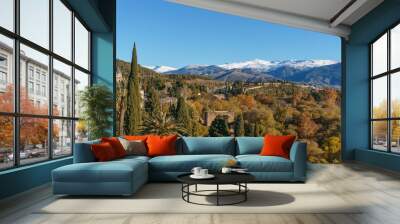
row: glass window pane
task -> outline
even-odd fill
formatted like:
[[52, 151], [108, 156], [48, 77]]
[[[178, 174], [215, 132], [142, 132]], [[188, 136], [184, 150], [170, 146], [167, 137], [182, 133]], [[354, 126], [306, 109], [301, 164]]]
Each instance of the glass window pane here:
[[49, 45], [49, 0], [20, 0], [20, 32], [22, 36], [31, 41], [47, 49]]
[[13, 23], [14, 17], [14, 0], [1, 0], [0, 3], [0, 26], [7, 29], [11, 31], [14, 31], [14, 21]]
[[0, 166], [0, 170], [3, 169], [7, 168], [12, 167], [14, 163], [13, 144], [13, 118], [9, 116], [0, 116]]
[[89, 70], [89, 33], [79, 20], [75, 17], [75, 63], [79, 65], [84, 68]]
[[14, 84], [13, 61], [13, 40], [2, 35], [0, 35], [0, 112], [13, 112], [14, 102]]
[[48, 66], [49, 58], [48, 56], [22, 44], [21, 43], [20, 64], [20, 80], [21, 84], [20, 91], [20, 107], [21, 113], [30, 114], [37, 114], [44, 115], [48, 114], [49, 99], [48, 95]]
[[81, 114], [80, 99], [82, 92], [88, 85], [89, 87], [89, 75], [80, 71], [81, 70], [75, 69], [75, 117], [77, 117], [79, 118]]
[[391, 69], [399, 68], [400, 66], [400, 24], [391, 30]]
[[400, 120], [395, 120], [391, 121], [391, 142], [392, 140], [391, 151], [393, 152], [400, 153]]
[[49, 159], [48, 146], [48, 119], [39, 118], [21, 117], [20, 120], [20, 163], [25, 164], [32, 163]]
[[88, 140], [88, 131], [86, 122], [83, 120], [79, 120], [75, 122], [75, 143], [82, 142], [84, 142]]
[[380, 74], [387, 71], [387, 34], [385, 34], [376, 41], [372, 46], [372, 58], [373, 62], [372, 66], [373, 70], [373, 76]]
[[53, 51], [58, 54], [70, 60], [71, 60], [72, 42], [71, 44], [72, 34], [72, 12], [59, 0], [53, 0], [53, 18], [54, 16], [53, 23]]
[[53, 115], [65, 117], [72, 117], [72, 74], [71, 76], [72, 70], [71, 66], [65, 64], [55, 59], [53, 61], [53, 92], [52, 90], [53, 98]]
[[394, 117], [400, 118], [400, 76], [400, 72], [396, 73], [391, 75], [391, 116]]
[[374, 79], [372, 84], [373, 90], [372, 88], [373, 113], [372, 117], [375, 118], [387, 118], [387, 77], [385, 76], [377, 79]]
[[373, 145], [373, 149], [385, 151], [387, 151], [387, 121], [373, 121], [372, 124], [372, 133], [373, 131], [372, 137]]
[[72, 121], [70, 120], [53, 120], [53, 131], [52, 135], [53, 141], [53, 156], [55, 157], [59, 157], [69, 155], [73, 154], [72, 153]]

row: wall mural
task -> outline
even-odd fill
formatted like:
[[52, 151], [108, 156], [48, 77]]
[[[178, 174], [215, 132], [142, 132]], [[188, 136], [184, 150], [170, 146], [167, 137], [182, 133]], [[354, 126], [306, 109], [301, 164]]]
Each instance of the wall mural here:
[[340, 154], [341, 143], [340, 130], [340, 118], [341, 92], [340, 88], [341, 68], [340, 62], [329, 60], [300, 60], [268, 61], [259, 59], [237, 63], [230, 63], [215, 65], [190, 65], [179, 68], [174, 68], [166, 66], [145, 66], [138, 64], [139, 56], [135, 45], [133, 49], [131, 62], [117, 60], [117, 134], [158, 134], [163, 135], [175, 133], [186, 136], [262, 136], [266, 134], [279, 135], [294, 134], [299, 139], [308, 143], [309, 161], [317, 163], [337, 163], [341, 161]]

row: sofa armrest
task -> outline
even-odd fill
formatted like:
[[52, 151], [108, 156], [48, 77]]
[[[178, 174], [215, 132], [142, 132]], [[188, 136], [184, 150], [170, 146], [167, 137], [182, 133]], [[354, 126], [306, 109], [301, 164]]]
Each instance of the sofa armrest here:
[[100, 143], [99, 139], [94, 141], [85, 142], [79, 143], [75, 143], [74, 148], [73, 159], [73, 163], [78, 163], [95, 162], [96, 160], [91, 150], [91, 145], [94, 144]]
[[307, 160], [307, 144], [303, 142], [295, 141], [297, 142], [294, 142], [291, 148], [290, 155], [290, 159], [293, 163], [294, 169], [293, 174], [294, 172], [294, 180], [297, 181], [304, 181], [306, 180]]

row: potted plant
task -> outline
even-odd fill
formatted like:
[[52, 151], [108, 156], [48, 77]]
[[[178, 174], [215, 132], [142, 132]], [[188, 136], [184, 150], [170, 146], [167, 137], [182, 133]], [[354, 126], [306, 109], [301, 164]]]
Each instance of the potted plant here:
[[89, 139], [97, 139], [103, 137], [110, 136], [112, 126], [113, 104], [113, 95], [109, 88], [104, 85], [100, 84], [96, 84], [89, 87], [86, 87], [84, 91], [81, 92], [80, 101], [80, 105], [83, 110], [82, 113], [82, 117], [87, 127], [88, 131], [88, 135]]

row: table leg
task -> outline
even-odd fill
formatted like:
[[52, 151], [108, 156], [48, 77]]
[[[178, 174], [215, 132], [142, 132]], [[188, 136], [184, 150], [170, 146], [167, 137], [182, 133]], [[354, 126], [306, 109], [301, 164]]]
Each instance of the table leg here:
[[219, 184], [217, 184], [217, 206], [219, 206]]
[[245, 183], [245, 201], [247, 201], [247, 194], [248, 190], [247, 187], [247, 183]]
[[197, 192], [198, 191], [197, 184], [195, 184], [195, 192]]

